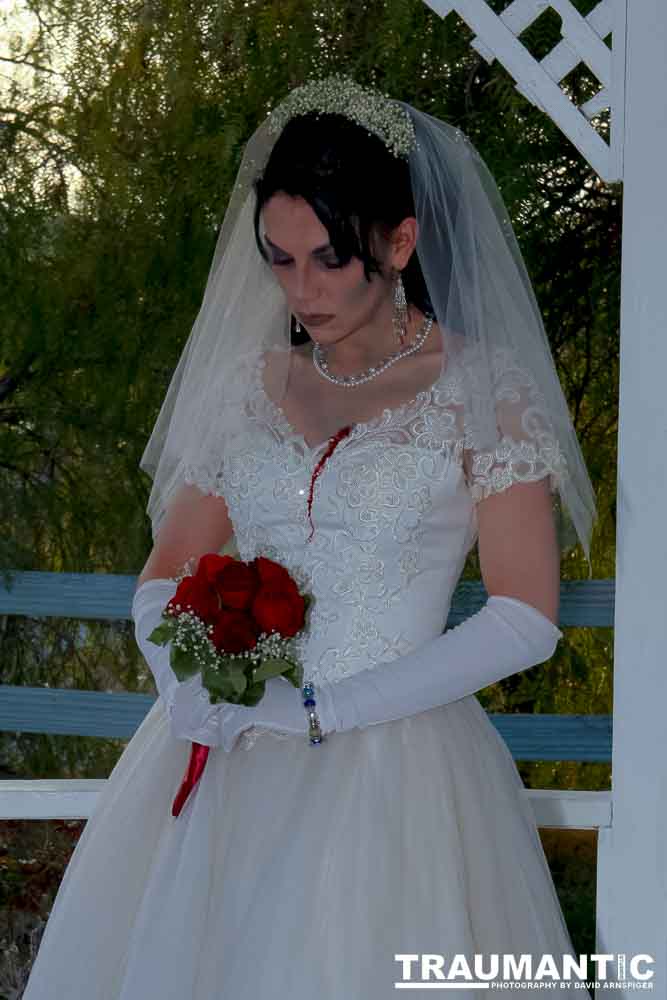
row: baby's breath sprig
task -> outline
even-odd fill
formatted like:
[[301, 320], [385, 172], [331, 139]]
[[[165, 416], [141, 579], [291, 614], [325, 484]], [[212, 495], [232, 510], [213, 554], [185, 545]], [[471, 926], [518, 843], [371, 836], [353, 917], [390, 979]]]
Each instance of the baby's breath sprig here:
[[[180, 606], [176, 606], [168, 611], [175, 623], [175, 627], [172, 633], [172, 645], [175, 651], [185, 654], [194, 661], [188, 673], [192, 674], [208, 668], [213, 668], [217, 667], [218, 655], [216, 649], [210, 638], [213, 631], [213, 626], [207, 625], [194, 613], [188, 610], [179, 610]], [[176, 656], [177, 661], [182, 671], [185, 665], [185, 658]]]
[[225, 653], [225, 658], [234, 659], [248, 659], [254, 662], [258, 662], [265, 659], [290, 659], [293, 651], [293, 640], [284, 637], [277, 632], [263, 633], [258, 636], [256, 645], [253, 649], [242, 651], [238, 653]]
[[416, 137], [414, 125], [408, 113], [400, 104], [379, 92], [363, 87], [345, 75], [334, 74], [320, 80], [312, 81], [294, 89], [269, 116], [269, 132], [280, 133], [291, 118], [313, 112], [340, 114], [355, 122], [381, 139], [393, 155], [405, 159], [416, 145]]

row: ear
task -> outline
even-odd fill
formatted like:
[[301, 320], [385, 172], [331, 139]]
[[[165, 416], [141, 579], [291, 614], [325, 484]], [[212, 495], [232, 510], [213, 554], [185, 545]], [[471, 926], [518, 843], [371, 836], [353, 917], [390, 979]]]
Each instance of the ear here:
[[418, 235], [418, 225], [415, 217], [406, 217], [392, 232], [390, 239], [390, 265], [397, 270], [403, 270], [415, 249]]

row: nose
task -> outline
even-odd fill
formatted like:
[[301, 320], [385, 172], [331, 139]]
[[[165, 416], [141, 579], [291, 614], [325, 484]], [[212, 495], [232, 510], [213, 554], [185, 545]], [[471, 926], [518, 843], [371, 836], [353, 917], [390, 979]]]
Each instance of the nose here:
[[302, 264], [296, 263], [294, 268], [292, 285], [290, 290], [297, 311], [308, 312], [313, 304], [317, 302], [319, 296], [318, 277], [315, 269], [309, 260]]

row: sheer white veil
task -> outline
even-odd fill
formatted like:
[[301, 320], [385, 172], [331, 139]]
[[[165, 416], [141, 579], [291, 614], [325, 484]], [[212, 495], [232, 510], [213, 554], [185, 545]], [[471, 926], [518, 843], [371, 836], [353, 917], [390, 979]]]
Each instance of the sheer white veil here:
[[[508, 461], [519, 480], [549, 475], [561, 551], [580, 541], [590, 565], [590, 538], [596, 513], [594, 493], [554, 363], [535, 295], [500, 192], [479, 154], [461, 130], [396, 100], [413, 125], [416, 142], [407, 157], [418, 228], [417, 254], [443, 343], [443, 374], [449, 358], [461, 357], [468, 373], [464, 442], [492, 490], [509, 485]], [[179, 361], [140, 464], [154, 481], [147, 508], [155, 539], [173, 491], [186, 481], [205, 482], [209, 491], [224, 494], [221, 476], [224, 455], [244, 426], [246, 400], [252, 390], [252, 367], [247, 360], [270, 348], [282, 349], [289, 363], [278, 368], [272, 392], [278, 402], [284, 393], [289, 373], [291, 318], [283, 292], [257, 247], [253, 221], [255, 201], [253, 182], [263, 171], [276, 140], [275, 117], [269, 116], [248, 141], [218, 239], [200, 310]], [[504, 469], [494, 483], [494, 463], [504, 457]]]

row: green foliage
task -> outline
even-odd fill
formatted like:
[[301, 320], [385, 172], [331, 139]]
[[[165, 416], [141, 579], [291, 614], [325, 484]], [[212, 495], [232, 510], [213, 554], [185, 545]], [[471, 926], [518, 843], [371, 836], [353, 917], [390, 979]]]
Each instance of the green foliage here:
[[239, 696], [243, 695], [248, 685], [244, 669], [239, 665], [239, 661], [229, 658], [225, 658], [224, 667], [224, 673], [218, 668], [211, 668], [207, 667], [202, 670], [202, 681], [205, 687], [211, 692], [210, 699], [214, 704], [220, 701], [231, 701], [238, 703]]
[[175, 619], [165, 620], [153, 630], [148, 638], [149, 641], [159, 645], [165, 645], [171, 641], [177, 630], [177, 623]]
[[172, 645], [170, 652], [170, 664], [177, 677], [182, 681], [199, 673], [199, 667], [193, 660], [190, 654], [176, 646]]

